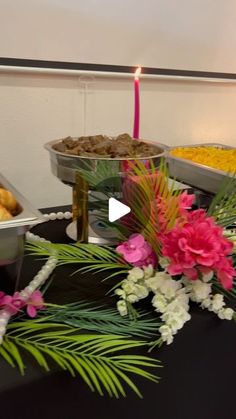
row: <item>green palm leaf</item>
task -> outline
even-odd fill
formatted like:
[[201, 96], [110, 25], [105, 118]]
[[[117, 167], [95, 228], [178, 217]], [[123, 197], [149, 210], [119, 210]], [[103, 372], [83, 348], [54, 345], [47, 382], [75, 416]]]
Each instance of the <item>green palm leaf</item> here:
[[132, 321], [127, 317], [121, 317], [117, 310], [110, 308], [106, 308], [103, 306], [93, 306], [85, 302], [77, 302], [70, 304], [61, 306], [51, 305], [47, 305], [46, 310], [40, 312], [39, 316], [45, 320], [67, 324], [71, 326], [102, 333], [127, 335], [132, 336], [150, 339], [150, 337], [157, 335], [157, 331], [161, 323], [154, 317], [147, 317], [151, 313], [142, 311], [138, 312], [138, 318], [136, 321]]
[[122, 273], [127, 272], [133, 267], [123, 261], [122, 257], [113, 249], [107, 246], [102, 247], [92, 244], [77, 244], [73, 245], [59, 244], [40, 242], [28, 242], [25, 247], [31, 255], [35, 255], [43, 257], [48, 257], [56, 254], [58, 261], [58, 265], [71, 264], [75, 264], [84, 265], [77, 271], [87, 272], [91, 272], [93, 271], [98, 272], [115, 270], [115, 275], [119, 275]]
[[217, 223], [223, 227], [229, 227], [233, 225], [236, 221], [236, 174], [234, 176], [227, 178], [222, 184], [218, 192], [213, 199], [210, 206], [208, 210], [208, 215], [214, 217]]
[[[12, 366], [18, 366], [19, 370], [23, 373], [25, 368], [22, 351], [29, 353], [39, 365], [47, 371], [49, 370], [48, 360], [50, 359], [64, 370], [68, 370], [74, 377], [78, 373], [92, 391], [97, 391], [101, 396], [106, 392], [109, 396], [118, 398], [120, 395], [125, 396], [124, 383], [138, 395], [141, 397], [141, 393], [129, 375], [133, 375], [140, 376], [151, 381], [158, 382], [158, 377], [147, 370], [161, 366], [158, 360], [146, 356], [130, 354], [130, 351], [146, 345], [146, 342], [133, 340], [123, 336], [111, 335], [85, 334], [78, 334], [78, 329], [73, 327], [55, 323], [44, 324], [39, 319], [12, 322], [8, 326], [7, 333], [0, 349], [0, 355]], [[129, 354], [125, 353], [128, 348]]]
[[[154, 162], [150, 161], [150, 168], [147, 169], [142, 161], [136, 161], [132, 167], [133, 173], [138, 177], [141, 188], [135, 190], [135, 197], [132, 208], [135, 215], [135, 219], [139, 230], [144, 235], [146, 239], [152, 246], [156, 253], [160, 255], [161, 251], [161, 243], [159, 239], [161, 226], [159, 218], [160, 211], [159, 210], [159, 204], [156, 197], [163, 199], [165, 203], [165, 212], [166, 228], [170, 228], [174, 225], [179, 209], [178, 200], [176, 199], [180, 192], [178, 189], [174, 189], [174, 181], [170, 188], [168, 180], [169, 177], [167, 165], [162, 159], [157, 172]], [[144, 209], [147, 208], [147, 201], [151, 208], [150, 214], [145, 213]]]

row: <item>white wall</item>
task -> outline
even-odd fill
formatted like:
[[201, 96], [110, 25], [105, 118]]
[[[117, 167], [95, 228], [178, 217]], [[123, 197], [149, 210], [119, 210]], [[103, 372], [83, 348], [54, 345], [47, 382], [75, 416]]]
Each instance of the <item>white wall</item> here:
[[[132, 80], [95, 78], [94, 83], [90, 84], [87, 96], [86, 115], [84, 113], [84, 86], [77, 77], [69, 77], [41, 75], [0, 74], [0, 170], [37, 208], [71, 203], [71, 190], [52, 175], [50, 171], [49, 157], [42, 145], [48, 141], [68, 135], [81, 136], [86, 128], [86, 134], [101, 134], [116, 135], [123, 132], [132, 133], [133, 113], [133, 93]], [[236, 127], [235, 120], [236, 98], [236, 83], [208, 83], [204, 82], [147, 80], [142, 79], [141, 84], [141, 125], [140, 134], [142, 138], [161, 142], [171, 145], [200, 143], [212, 141], [236, 146]]]
[[193, 70], [224, 72], [236, 73], [236, 33], [235, 29], [236, 13], [236, 0], [147, 0], [143, 1], [131, 0], [16, 0], [0, 0], [0, 49], [2, 57], [11, 57], [104, 64], [112, 64]]

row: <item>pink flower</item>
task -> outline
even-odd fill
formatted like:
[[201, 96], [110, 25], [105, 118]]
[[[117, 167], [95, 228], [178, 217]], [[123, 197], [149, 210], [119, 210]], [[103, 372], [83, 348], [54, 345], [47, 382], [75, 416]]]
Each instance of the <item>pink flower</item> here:
[[116, 248], [117, 253], [121, 253], [125, 261], [132, 264], [132, 265], [141, 267], [143, 266], [147, 266], [150, 264], [155, 265], [157, 261], [156, 256], [151, 246], [145, 241], [144, 237], [140, 234], [134, 234], [130, 236], [129, 240], [123, 243]]
[[179, 200], [180, 210], [192, 209], [191, 208], [195, 200], [195, 195], [193, 194], [189, 194], [185, 191], [179, 195]]
[[236, 270], [233, 268], [232, 263], [232, 259], [222, 258], [221, 259], [217, 264], [216, 269], [217, 276], [220, 281], [222, 285], [225, 289], [229, 289], [232, 288], [233, 282], [232, 284], [232, 279], [235, 275], [236, 277]]
[[15, 292], [13, 296], [7, 295], [2, 296], [1, 299], [0, 303], [2, 307], [3, 308], [7, 310], [12, 314], [16, 314], [25, 304], [24, 300], [20, 296], [19, 292]]
[[37, 312], [37, 310], [43, 309], [44, 307], [44, 301], [41, 293], [39, 290], [35, 290], [37, 291], [34, 291], [26, 302], [27, 307], [26, 310], [28, 315], [33, 318], [36, 316]]
[[0, 291], [0, 306], [2, 306], [2, 304], [3, 298], [4, 298], [6, 294], [4, 292]]
[[197, 279], [198, 275], [198, 270], [201, 266], [206, 267], [216, 272], [217, 276], [223, 287], [228, 288], [232, 288], [233, 278], [235, 272], [232, 267], [226, 256], [230, 254], [234, 244], [225, 238], [224, 239], [222, 228], [216, 225], [213, 218], [207, 216], [204, 210], [197, 210], [187, 213], [187, 220], [183, 226], [177, 225], [168, 232], [162, 236], [163, 249], [162, 250], [163, 256], [168, 257], [170, 261], [168, 268], [168, 272], [173, 275], [183, 274], [191, 279]]

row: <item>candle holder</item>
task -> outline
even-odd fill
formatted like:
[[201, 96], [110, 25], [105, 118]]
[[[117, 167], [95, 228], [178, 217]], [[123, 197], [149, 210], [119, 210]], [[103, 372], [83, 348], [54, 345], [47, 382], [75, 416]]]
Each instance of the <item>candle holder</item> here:
[[[140, 161], [147, 165], [148, 160], [152, 160], [153, 164], [158, 167], [161, 159], [165, 154], [168, 147], [160, 143], [154, 143], [145, 140], [145, 142], [151, 145], [156, 149], [156, 154], [150, 157], [132, 158], [87, 157], [68, 154], [56, 150], [52, 147], [57, 144], [60, 140], [54, 140], [45, 144], [45, 148], [49, 152], [51, 169], [52, 173], [65, 184], [72, 187], [73, 195], [72, 211], [73, 215], [73, 222], [69, 224], [66, 230], [67, 235], [75, 241], [92, 243], [102, 245], [113, 244], [117, 243], [117, 233], [100, 220], [99, 208], [91, 209], [91, 204], [97, 192], [94, 192], [92, 186], [88, 184], [80, 173], [84, 170], [98, 174], [99, 166], [100, 162], [106, 162], [109, 166], [110, 171], [118, 178], [124, 177], [127, 173], [125, 168], [127, 164], [131, 164], [136, 161]], [[101, 196], [102, 191], [98, 192]], [[116, 193], [121, 193], [121, 190]]]

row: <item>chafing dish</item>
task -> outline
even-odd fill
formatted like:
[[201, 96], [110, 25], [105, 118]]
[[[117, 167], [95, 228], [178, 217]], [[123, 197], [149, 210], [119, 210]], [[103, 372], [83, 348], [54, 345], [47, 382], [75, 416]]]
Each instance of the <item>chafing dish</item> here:
[[7, 221], [0, 221], [0, 266], [9, 264], [14, 262], [23, 255], [24, 251], [24, 246], [25, 234], [32, 224], [33, 225], [43, 221], [43, 216], [38, 210], [34, 209], [32, 205], [10, 184], [4, 176], [0, 172], [0, 186], [12, 193], [17, 201], [18, 208], [17, 213], [13, 218]]
[[[196, 163], [190, 160], [185, 159], [173, 156], [169, 152], [176, 147], [170, 147], [166, 154], [166, 161], [168, 162], [169, 172], [170, 176], [175, 178], [180, 181], [184, 182], [191, 186], [204, 191], [214, 194], [218, 192], [223, 181], [228, 178], [231, 178], [233, 175], [227, 173], [202, 164]], [[198, 144], [178, 146], [178, 147], [199, 147], [210, 146], [227, 149], [234, 148], [234, 147], [216, 143], [206, 143], [202, 144]]]
[[46, 151], [49, 151], [50, 157], [50, 161], [52, 173], [62, 181], [62, 182], [67, 183], [72, 185], [76, 183], [76, 173], [78, 172], [79, 168], [83, 169], [90, 170], [96, 173], [99, 162], [103, 161], [107, 161], [112, 170], [118, 174], [122, 174], [124, 170], [123, 165], [125, 161], [146, 161], [150, 159], [158, 166], [160, 159], [164, 156], [166, 151], [168, 147], [161, 143], [156, 143], [144, 140], [142, 140], [157, 148], [156, 149], [156, 154], [150, 157], [124, 158], [91, 157], [87, 157], [67, 154], [54, 150], [53, 146], [61, 140], [54, 140], [45, 144]]
[[80, 174], [80, 169], [84, 169], [95, 173], [98, 172], [100, 162], [107, 162], [109, 168], [115, 176], [120, 177], [127, 175], [124, 168], [125, 162], [133, 162], [138, 160], [144, 162], [151, 160], [157, 168], [161, 159], [165, 154], [168, 147], [161, 143], [157, 143], [141, 140], [153, 146], [156, 150], [156, 154], [149, 157], [129, 158], [93, 157], [73, 155], [57, 151], [52, 147], [61, 140], [54, 140], [45, 144], [46, 149], [50, 155], [50, 162], [52, 173], [64, 183], [73, 187], [73, 223], [67, 227], [67, 232], [68, 236], [75, 240], [89, 242], [97, 244], [113, 244], [117, 242], [116, 234], [113, 230], [105, 228], [100, 222], [97, 212], [89, 210], [89, 200], [91, 203], [90, 190], [90, 185], [86, 185]]

